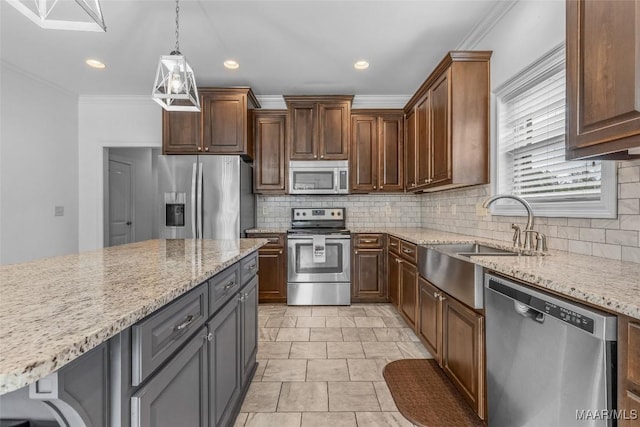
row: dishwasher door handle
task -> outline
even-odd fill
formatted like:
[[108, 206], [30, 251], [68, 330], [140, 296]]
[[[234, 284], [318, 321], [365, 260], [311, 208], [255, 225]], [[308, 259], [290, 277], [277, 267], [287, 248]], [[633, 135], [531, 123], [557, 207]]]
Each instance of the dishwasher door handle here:
[[545, 314], [522, 303], [514, 299], [514, 311], [523, 317], [532, 319], [539, 323], [544, 323], [545, 318]]

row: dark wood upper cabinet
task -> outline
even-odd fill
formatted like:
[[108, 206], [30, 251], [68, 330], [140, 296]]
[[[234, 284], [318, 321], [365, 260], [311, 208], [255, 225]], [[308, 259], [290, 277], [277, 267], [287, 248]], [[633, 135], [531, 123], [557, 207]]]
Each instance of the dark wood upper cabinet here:
[[163, 135], [163, 154], [197, 154], [202, 150], [201, 141], [201, 121], [199, 113], [187, 112], [171, 112], [164, 110], [162, 111]]
[[352, 96], [335, 95], [337, 96], [284, 96], [288, 110], [288, 116], [289, 160], [348, 160], [349, 156], [350, 117]]
[[260, 105], [249, 87], [239, 87], [237, 88], [199, 88], [199, 92], [201, 107], [201, 113], [173, 112], [163, 111], [163, 154], [238, 154], [250, 159], [254, 157], [252, 111]]
[[640, 147], [640, 70], [640, 0], [615, 1], [593, 0], [567, 0], [566, 16], [567, 117], [566, 158], [573, 159], [594, 157], [611, 158], [626, 158], [628, 148]]
[[277, 194], [286, 194], [286, 170], [287, 166], [286, 153], [286, 124], [287, 112], [283, 110], [267, 110], [265, 111], [257, 111], [254, 116], [255, 132], [254, 189], [254, 193]]
[[404, 191], [404, 147], [403, 112], [396, 110], [356, 110], [352, 111], [350, 164], [351, 186], [352, 192], [393, 192]]
[[[489, 183], [489, 69], [490, 51], [453, 51], [448, 53], [410, 100], [405, 108], [407, 131], [405, 150], [407, 191], [435, 191], [472, 185]], [[415, 166], [413, 171], [409, 162], [415, 158]]]
[[415, 189], [416, 185], [416, 117], [415, 108], [413, 108], [406, 113], [405, 140], [405, 187], [407, 191], [411, 191]]

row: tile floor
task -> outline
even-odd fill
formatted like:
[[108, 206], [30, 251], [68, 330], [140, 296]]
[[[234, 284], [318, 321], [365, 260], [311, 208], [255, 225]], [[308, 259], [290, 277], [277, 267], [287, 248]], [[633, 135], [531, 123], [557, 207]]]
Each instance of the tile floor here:
[[431, 357], [412, 330], [408, 328], [391, 304], [354, 304], [349, 307], [289, 307], [285, 305], [264, 304], [259, 306], [259, 321], [258, 368], [235, 424], [236, 426], [259, 427], [342, 427], [413, 426], [397, 410], [382, 375], [382, 369], [390, 361], [405, 358], [427, 358]]

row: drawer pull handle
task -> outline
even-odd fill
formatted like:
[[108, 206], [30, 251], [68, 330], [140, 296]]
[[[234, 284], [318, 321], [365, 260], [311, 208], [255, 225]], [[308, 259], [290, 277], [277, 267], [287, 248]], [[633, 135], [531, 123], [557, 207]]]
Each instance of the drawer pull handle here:
[[396, 243], [390, 243], [390, 246], [396, 247], [399, 245]]
[[194, 316], [192, 315], [188, 315], [183, 323], [180, 324], [174, 327], [174, 330], [177, 331], [181, 331], [188, 327], [193, 321], [194, 320]]
[[413, 253], [413, 250], [408, 249], [404, 248], [403, 247], [403, 252], [407, 254], [409, 254]]
[[268, 242], [273, 243], [277, 243], [279, 242], [279, 238], [275, 237], [269, 237], [271, 238], [267, 238]]
[[251, 271], [256, 269], [257, 267], [257, 265], [255, 264], [253, 264], [249, 266], [248, 265], [247, 270]]
[[363, 240], [360, 242], [365, 243], [374, 243], [377, 241], [375, 240]]
[[227, 291], [235, 285], [235, 281], [230, 281], [225, 285], [223, 290], [226, 292]]

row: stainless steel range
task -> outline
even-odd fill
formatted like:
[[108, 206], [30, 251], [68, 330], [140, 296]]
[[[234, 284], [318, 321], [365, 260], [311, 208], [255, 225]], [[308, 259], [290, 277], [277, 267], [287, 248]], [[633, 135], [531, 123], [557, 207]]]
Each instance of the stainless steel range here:
[[345, 208], [293, 208], [291, 228], [288, 232], [288, 278], [287, 301], [288, 305], [350, 305], [350, 263], [351, 241], [350, 232], [345, 229]]

